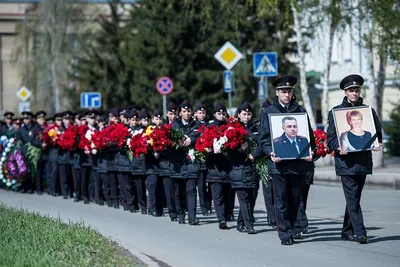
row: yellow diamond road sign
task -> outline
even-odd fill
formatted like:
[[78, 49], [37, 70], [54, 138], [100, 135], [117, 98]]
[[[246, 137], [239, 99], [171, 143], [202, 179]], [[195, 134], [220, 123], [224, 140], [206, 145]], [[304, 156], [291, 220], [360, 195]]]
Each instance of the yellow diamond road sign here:
[[18, 98], [22, 101], [26, 101], [31, 97], [32, 93], [29, 89], [24, 86], [20, 88], [17, 92], [17, 94], [16, 94]]
[[222, 46], [214, 56], [227, 70], [231, 70], [238, 62], [243, 56], [243, 54], [237, 49], [228, 41]]

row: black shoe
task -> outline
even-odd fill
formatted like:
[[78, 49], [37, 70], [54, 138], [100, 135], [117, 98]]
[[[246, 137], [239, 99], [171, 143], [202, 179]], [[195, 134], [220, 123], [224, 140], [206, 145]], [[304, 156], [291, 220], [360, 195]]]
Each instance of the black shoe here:
[[353, 242], [356, 241], [356, 236], [353, 235], [341, 234], [341, 239], [345, 241], [349, 241]]
[[104, 201], [98, 201], [98, 203], [97, 204], [101, 206], [104, 206]]
[[243, 233], [247, 232], [246, 231], [245, 226], [241, 224], [237, 225], [237, 231]]
[[146, 215], [147, 214], [147, 210], [145, 209], [141, 209], [141, 214]]
[[227, 217], [227, 221], [234, 221], [235, 219], [234, 215], [232, 214], [228, 216]]
[[302, 231], [303, 234], [307, 234], [308, 232], [308, 227], [305, 227]]
[[276, 226], [276, 222], [274, 219], [273, 221], [269, 221], [268, 224], [270, 226], [273, 228], [277, 227]]
[[128, 211], [128, 207], [127, 206], [123, 206], [123, 210], [126, 211]]
[[220, 221], [219, 224], [219, 229], [224, 230], [228, 230], [229, 229], [227, 225], [226, 221]]
[[367, 244], [368, 240], [367, 236], [363, 235], [359, 236], [358, 237], [357, 235], [356, 240], [359, 244]]
[[202, 215], [204, 216], [208, 216], [209, 214], [208, 210], [206, 209], [208, 208], [202, 208]]
[[74, 198], [74, 202], [79, 202], [81, 200], [78, 198]]
[[248, 227], [247, 229], [247, 233], [250, 234], [256, 234], [256, 232], [253, 227]]
[[113, 206], [115, 209], [119, 209], [120, 207], [118, 202], [115, 202]]
[[289, 238], [287, 239], [281, 240], [281, 245], [286, 245], [284, 246], [289, 245], [293, 245], [293, 243], [291, 239]]
[[114, 204], [110, 201], [106, 201], [107, 208], [108, 207], [112, 207], [113, 205]]
[[174, 222], [178, 220], [177, 216], [170, 216], [171, 223], [172, 222]]
[[163, 215], [163, 213], [155, 212], [154, 211], [151, 215], [154, 217], [162, 217]]
[[302, 239], [301, 233], [297, 233], [293, 235], [293, 239], [296, 240], [297, 239], [298, 240]]
[[90, 203], [89, 200], [84, 200], [84, 204], [89, 204]]
[[63, 199], [68, 199], [68, 196], [63, 196]]
[[39, 195], [42, 195], [44, 193], [41, 191], [37, 191], [38, 196]]
[[195, 218], [193, 219], [189, 219], [189, 225], [199, 225], [200, 223], [199, 219]]
[[185, 224], [185, 215], [184, 214], [180, 214], [178, 217], [178, 223], [181, 224]]
[[136, 207], [133, 206], [129, 208], [129, 211], [132, 213], [136, 213], [137, 211]]

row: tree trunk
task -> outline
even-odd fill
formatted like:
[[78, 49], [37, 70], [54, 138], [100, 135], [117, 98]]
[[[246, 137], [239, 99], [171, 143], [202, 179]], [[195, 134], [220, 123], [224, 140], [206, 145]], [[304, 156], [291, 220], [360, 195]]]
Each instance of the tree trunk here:
[[325, 52], [326, 52], [324, 59], [326, 60], [325, 65], [323, 76], [323, 84], [322, 97], [321, 104], [322, 122], [326, 130], [327, 126], [329, 107], [328, 95], [329, 89], [329, 83], [330, 73], [331, 61], [333, 42], [336, 29], [336, 28], [332, 20], [329, 24], [329, 42]]
[[302, 29], [298, 12], [293, 2], [294, 0], [291, 3], [291, 8], [293, 13], [294, 25], [294, 30], [296, 35], [299, 60], [298, 64], [300, 77], [300, 85], [301, 93], [305, 109], [307, 110], [308, 115], [312, 128], [316, 130], [316, 124], [313, 110], [311, 104], [308, 91], [308, 87], [306, 77], [305, 56], [304, 47], [304, 43], [302, 34], [301, 29]]

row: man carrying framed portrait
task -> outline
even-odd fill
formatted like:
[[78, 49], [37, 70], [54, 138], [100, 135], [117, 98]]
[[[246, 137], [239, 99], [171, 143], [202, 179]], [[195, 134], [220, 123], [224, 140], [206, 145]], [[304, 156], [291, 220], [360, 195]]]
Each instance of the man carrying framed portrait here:
[[261, 114], [261, 119], [259, 129], [259, 143], [263, 150], [267, 156], [269, 174], [272, 176], [276, 223], [280, 240], [282, 245], [292, 245], [295, 239], [301, 237], [299, 233], [294, 233], [294, 228], [299, 206], [308, 165], [305, 160], [312, 162], [312, 156], [310, 148], [314, 148], [314, 136], [310, 135], [312, 129], [308, 119], [306, 111], [303, 107], [299, 105], [293, 93], [294, 86], [297, 82], [297, 78], [290, 76], [283, 76], [276, 79], [273, 84], [276, 88], [276, 97], [272, 104], [264, 109]]
[[341, 236], [342, 240], [354, 241], [364, 245], [368, 241], [361, 208], [360, 203], [362, 191], [366, 179], [366, 175], [372, 174], [373, 163], [371, 150], [376, 151], [380, 151], [382, 146], [382, 134], [381, 125], [374, 109], [363, 104], [363, 99], [361, 96], [361, 90], [364, 80], [360, 75], [353, 74], [346, 77], [340, 82], [340, 87], [344, 92], [345, 96], [341, 104], [335, 107], [329, 112], [328, 119], [327, 142], [330, 149], [334, 151], [335, 155], [335, 166], [336, 174], [341, 177], [342, 184], [346, 201], [346, 206]]

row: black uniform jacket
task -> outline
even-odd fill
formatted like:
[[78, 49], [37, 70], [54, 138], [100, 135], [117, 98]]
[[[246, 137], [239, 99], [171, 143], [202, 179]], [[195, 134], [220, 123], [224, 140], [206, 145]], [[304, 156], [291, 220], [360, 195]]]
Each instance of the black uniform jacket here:
[[191, 119], [185, 126], [180, 116], [176, 121], [172, 123], [172, 128], [179, 131], [190, 138], [191, 142], [189, 147], [183, 147], [175, 150], [171, 150], [169, 154], [169, 158], [171, 163], [171, 178], [197, 178], [200, 171], [200, 163], [193, 163], [186, 157], [190, 147], [194, 147], [195, 144], [198, 137], [198, 130], [195, 121]]
[[[208, 172], [207, 177], [207, 181], [209, 182], [228, 183], [229, 181], [229, 175], [231, 171], [232, 167], [232, 165], [230, 159], [225, 155], [221, 153], [219, 154], [211, 154], [207, 157], [206, 162], [207, 170]], [[208, 127], [212, 126], [216, 126], [220, 127], [222, 125], [226, 124], [226, 122], [222, 122], [215, 120], [213, 122], [208, 125]]]
[[[332, 111], [334, 109], [350, 107], [357, 106], [364, 106], [362, 97], [354, 106], [348, 102], [347, 97], [344, 97], [342, 104], [334, 107], [329, 113], [328, 118], [328, 122], [327, 139], [328, 147], [335, 152], [335, 169], [337, 175], [363, 175], [372, 174], [372, 169], [373, 165], [372, 158], [372, 152], [370, 151], [351, 152], [346, 155], [340, 155], [338, 151], [339, 145], [337, 134]], [[378, 117], [374, 109], [372, 109], [372, 112], [376, 130], [376, 138], [378, 138], [378, 142], [382, 144], [382, 132], [381, 125], [379, 121]]]
[[229, 176], [232, 188], [258, 188], [259, 180], [259, 175], [257, 174], [252, 161], [248, 158], [248, 154], [251, 154], [255, 159], [259, 157], [264, 156], [262, 149], [258, 145], [258, 128], [254, 121], [250, 121], [247, 125], [244, 125], [248, 133], [251, 140], [257, 144], [255, 148], [250, 147], [244, 151], [241, 147], [238, 147], [236, 151], [231, 154], [229, 158], [231, 159], [232, 169]]

